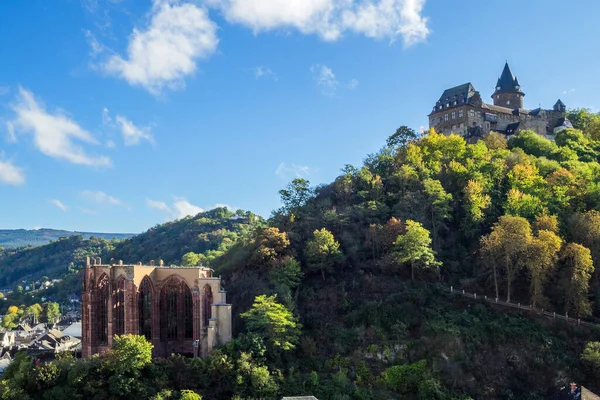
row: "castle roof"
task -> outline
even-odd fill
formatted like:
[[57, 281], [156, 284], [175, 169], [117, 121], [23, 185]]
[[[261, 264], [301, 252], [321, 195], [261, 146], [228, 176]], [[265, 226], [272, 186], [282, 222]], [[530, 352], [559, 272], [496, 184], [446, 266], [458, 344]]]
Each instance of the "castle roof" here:
[[554, 106], [554, 107], [561, 106], [566, 107], [564, 103], [559, 99], [558, 99]]
[[518, 93], [524, 96], [517, 78], [513, 74], [507, 62], [505, 65], [501, 75], [497, 82], [496, 87], [494, 94], [495, 95], [499, 93]]
[[456, 100], [460, 102], [461, 98], [463, 100], [463, 104], [468, 102], [468, 99], [472, 97], [476, 92], [472, 84], [469, 81], [468, 83], [462, 84], [449, 89], [446, 89], [441, 96], [438, 102], [443, 104], [447, 103], [451, 103]]

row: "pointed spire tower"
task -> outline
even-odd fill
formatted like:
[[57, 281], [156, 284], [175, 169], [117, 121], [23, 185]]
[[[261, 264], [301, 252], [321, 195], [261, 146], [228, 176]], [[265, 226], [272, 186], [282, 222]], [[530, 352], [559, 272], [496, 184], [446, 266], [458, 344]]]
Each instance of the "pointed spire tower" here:
[[513, 109], [518, 108], [523, 108], [523, 97], [526, 95], [521, 91], [521, 87], [517, 79], [513, 74], [507, 62], [506, 62], [501, 75], [497, 82], [494, 94], [491, 96], [495, 105]]

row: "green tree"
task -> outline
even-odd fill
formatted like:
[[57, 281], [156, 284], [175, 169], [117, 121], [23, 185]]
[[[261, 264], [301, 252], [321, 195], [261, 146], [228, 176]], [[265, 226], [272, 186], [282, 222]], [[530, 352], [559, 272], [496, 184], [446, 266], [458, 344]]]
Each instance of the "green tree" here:
[[188, 252], [182, 256], [181, 264], [184, 266], [198, 266], [200, 263], [200, 255], [193, 252]]
[[581, 358], [593, 371], [597, 373], [600, 379], [600, 342], [588, 342], [586, 345], [584, 350], [581, 356]]
[[247, 327], [250, 332], [254, 332], [264, 337], [267, 341], [274, 349], [289, 350], [294, 349], [298, 341], [301, 326], [291, 312], [284, 306], [276, 301], [276, 295], [272, 296], [260, 295], [254, 298], [253, 306], [241, 316], [245, 321]]
[[339, 248], [339, 244], [335, 239], [332, 233], [325, 228], [318, 229], [313, 232], [313, 238], [307, 243], [305, 252], [307, 257], [308, 265], [310, 271], [320, 271], [322, 275], [323, 281], [325, 278], [325, 273], [332, 273], [334, 264], [341, 258], [342, 254]]
[[43, 308], [37, 303], [28, 307], [25, 311], [25, 315], [31, 318], [33, 323], [36, 324], [38, 323], [43, 313]]
[[406, 126], [402, 126], [397, 129], [395, 133], [388, 137], [387, 142], [387, 147], [403, 147], [411, 141], [417, 139], [418, 135], [417, 135], [416, 131]]
[[550, 274], [555, 268], [558, 257], [558, 253], [561, 247], [562, 241], [554, 232], [547, 230], [540, 230], [535, 237], [533, 237], [529, 245], [528, 252], [528, 257], [526, 262], [531, 278], [531, 297], [533, 308], [541, 304], [547, 306], [547, 300], [543, 293], [544, 285]]
[[432, 240], [433, 248], [437, 250], [437, 245], [439, 232], [438, 232], [440, 225], [443, 225], [445, 221], [450, 219], [452, 217], [450, 204], [452, 200], [452, 195], [446, 192], [442, 186], [440, 180], [427, 179], [423, 181], [424, 187], [424, 191], [428, 199], [429, 212], [432, 224]]
[[526, 263], [528, 251], [532, 238], [531, 226], [527, 220], [521, 217], [507, 215], [501, 217], [497, 223], [493, 225], [492, 232], [488, 235], [481, 238], [481, 251], [484, 256], [485, 263], [485, 267], [491, 267], [493, 276], [496, 297], [499, 297], [498, 278], [498, 267], [503, 267], [505, 275], [506, 287], [506, 300], [510, 303], [512, 291], [512, 285], [518, 272]]
[[591, 314], [591, 305], [588, 298], [589, 282], [594, 269], [591, 253], [589, 249], [579, 244], [573, 243], [569, 243], [564, 248], [561, 255], [561, 259], [564, 271], [563, 276], [562, 285], [565, 292], [565, 312], [578, 316], [584, 317]]
[[411, 268], [411, 279], [415, 280], [415, 268], [438, 268], [442, 264], [435, 259], [435, 253], [431, 247], [431, 238], [428, 230], [423, 227], [420, 223], [407, 219], [406, 224], [405, 233], [398, 236], [394, 244], [394, 258], [398, 264], [409, 264]]
[[43, 321], [51, 324], [57, 322], [61, 315], [60, 310], [59, 304], [55, 302], [47, 302], [43, 304], [42, 317]]
[[484, 189], [482, 184], [474, 180], [469, 180], [464, 189], [464, 207], [468, 220], [472, 223], [478, 223], [482, 221], [484, 217], [484, 211], [490, 206], [491, 200], [490, 196], [484, 193]]
[[283, 204], [283, 209], [285, 213], [291, 213], [295, 210], [304, 205], [313, 194], [312, 190], [310, 188], [310, 183], [307, 179], [297, 178], [288, 184], [286, 188], [279, 191], [280, 196]]
[[182, 400], [202, 400], [202, 396], [191, 390], [182, 390], [179, 399]]

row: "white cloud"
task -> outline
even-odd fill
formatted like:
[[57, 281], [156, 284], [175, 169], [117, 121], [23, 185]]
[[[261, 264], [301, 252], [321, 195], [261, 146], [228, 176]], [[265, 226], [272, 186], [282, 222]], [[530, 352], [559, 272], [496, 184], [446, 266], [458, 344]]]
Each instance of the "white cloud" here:
[[68, 210], [68, 206], [67, 206], [61, 202], [61, 201], [57, 199], [53, 199], [52, 201], [51, 199], [51, 203], [60, 209], [64, 212], [67, 212]]
[[321, 90], [322, 94], [329, 96], [335, 96], [339, 83], [336, 78], [331, 68], [324, 65], [317, 65], [319, 64], [311, 66], [310, 70], [317, 85]]
[[38, 225], [35, 226], [31, 229], [35, 230], [39, 230], [43, 228], [42, 227]]
[[279, 80], [278, 79], [277, 77], [271, 69], [267, 67], [262, 66], [258, 66], [253, 69], [254, 75], [256, 79], [258, 79], [262, 77], [270, 77], [275, 81]]
[[2, 96], [7, 95], [10, 91], [10, 86], [0, 86], [0, 96]]
[[98, 41], [95, 36], [91, 31], [85, 29], [84, 33], [89, 46], [90, 46], [90, 51], [89, 55], [92, 57], [95, 57], [103, 53], [107, 50], [105, 46]]
[[204, 209], [198, 206], [192, 204], [184, 198], [176, 197], [174, 203], [170, 206], [165, 203], [165, 202], [147, 199], [147, 206], [150, 208], [157, 209], [169, 213], [173, 219], [180, 219], [189, 216], [194, 216], [204, 211]]
[[278, 29], [296, 29], [304, 34], [316, 34], [325, 40], [331, 41], [339, 39], [346, 31], [361, 34], [371, 38], [389, 38], [393, 40], [401, 35], [405, 47], [424, 41], [430, 33], [427, 23], [427, 18], [421, 15], [425, 0], [269, 0], [205, 0], [205, 3], [220, 10], [229, 22], [242, 24], [252, 29], [255, 33]]
[[566, 94], [570, 93], [575, 92], [576, 89], [572, 88], [573, 89], [565, 90], [561, 93]]
[[11, 162], [5, 161], [0, 161], [0, 183], [12, 185], [19, 185], [25, 183], [25, 176], [21, 168], [14, 166]]
[[204, 209], [192, 204], [186, 200], [177, 200], [173, 205], [173, 210], [174, 214], [178, 219], [183, 218], [187, 216], [193, 216], [204, 211]]
[[355, 79], [353, 79], [347, 84], [348, 88], [352, 90], [358, 87], [359, 81]]
[[117, 115], [115, 119], [120, 129], [123, 136], [124, 142], [126, 146], [131, 146], [139, 144], [140, 140], [144, 139], [148, 141], [153, 144], [154, 140], [151, 134], [151, 127], [138, 127], [134, 125], [131, 121], [120, 115]]
[[164, 202], [147, 199], [147, 206], [150, 208], [157, 209], [163, 211], [171, 212], [171, 210], [169, 206]]
[[274, 173], [284, 179], [287, 179], [291, 177], [296, 178], [302, 178], [310, 175], [312, 169], [310, 167], [306, 166], [297, 165], [293, 163], [288, 167], [283, 161], [278, 167]]
[[51, 113], [47, 111], [44, 104], [36, 99], [32, 92], [19, 87], [19, 93], [11, 107], [15, 114], [15, 119], [6, 124], [14, 138], [16, 132], [29, 133], [33, 135], [35, 145], [39, 151], [48, 156], [65, 160], [71, 163], [92, 166], [111, 166], [111, 159], [106, 156], [94, 156], [87, 154], [83, 147], [74, 142], [77, 141], [97, 145], [98, 141], [87, 131], [71, 119], [60, 112]]
[[90, 201], [95, 202], [101, 205], [120, 205], [122, 201], [112, 196], [108, 195], [102, 191], [95, 191], [85, 190], [81, 192], [81, 196]]
[[181, 3], [177, 0], [154, 0], [149, 16], [150, 20], [148, 28], [142, 29], [135, 28], [130, 37], [126, 56], [112, 55], [100, 65], [101, 69], [107, 73], [123, 78], [132, 85], [141, 86], [153, 94], [159, 94], [164, 88], [175, 89], [185, 86], [185, 78], [195, 73], [197, 59], [206, 58], [215, 52], [218, 42], [216, 34], [217, 27], [215, 23], [209, 19], [207, 11], [191, 3]]

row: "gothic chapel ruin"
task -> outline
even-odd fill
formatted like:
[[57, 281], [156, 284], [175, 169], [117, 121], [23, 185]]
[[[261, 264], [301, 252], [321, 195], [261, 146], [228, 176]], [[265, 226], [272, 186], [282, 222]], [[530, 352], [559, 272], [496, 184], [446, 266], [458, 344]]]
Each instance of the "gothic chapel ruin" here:
[[153, 261], [148, 265], [123, 265], [123, 261], [103, 265], [100, 258], [87, 257], [82, 294], [82, 356], [87, 357], [110, 350], [114, 335], [131, 334], [144, 335], [154, 346], [153, 357], [166, 357], [173, 353], [194, 356], [207, 356], [215, 346], [224, 344], [231, 340], [231, 305], [226, 303], [226, 293], [221, 288], [221, 278], [212, 277], [212, 269], [204, 267], [190, 267], [164, 266], [162, 260], [157, 267]]

